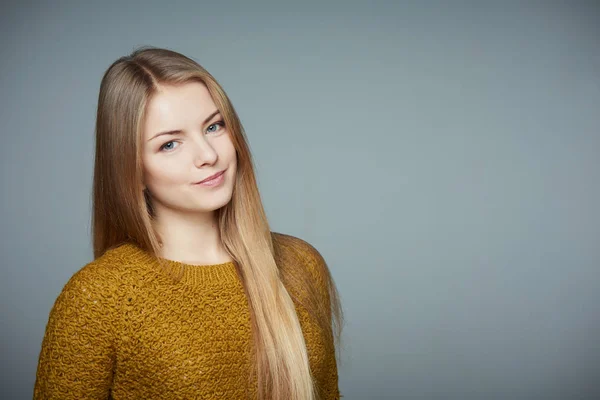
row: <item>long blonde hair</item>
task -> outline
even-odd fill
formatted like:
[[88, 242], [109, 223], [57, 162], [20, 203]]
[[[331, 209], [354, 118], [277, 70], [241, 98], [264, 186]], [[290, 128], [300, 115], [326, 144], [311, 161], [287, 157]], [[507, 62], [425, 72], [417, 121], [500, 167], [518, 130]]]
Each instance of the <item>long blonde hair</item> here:
[[[175, 85], [198, 81], [205, 85], [222, 116], [237, 153], [237, 172], [231, 202], [216, 211], [221, 238], [226, 249], [235, 262], [238, 273], [249, 301], [254, 347], [253, 375], [258, 379], [258, 399], [293, 400], [312, 400], [318, 398], [318, 391], [314, 389], [306, 345], [292, 297], [286, 288], [297, 287], [310, 288], [308, 275], [276, 261], [276, 248], [258, 190], [252, 159], [245, 133], [235, 110], [226, 94], [215, 78], [194, 60], [170, 50], [144, 46], [117, 60], [108, 68], [102, 79], [99, 93], [96, 126], [96, 146], [93, 191], [92, 231], [94, 256], [99, 257], [107, 250], [126, 242], [132, 242], [156, 256], [160, 253], [160, 239], [152, 228], [153, 211], [150, 196], [143, 190], [142, 139], [142, 128], [148, 103], [161, 84]], [[325, 332], [333, 333], [339, 345], [341, 335], [342, 311], [337, 290], [322, 257], [323, 272], [327, 282], [331, 308], [324, 309], [318, 291], [309, 291], [308, 299], [293, 299], [301, 302], [316, 319]], [[180, 279], [181, 275], [172, 278]]]

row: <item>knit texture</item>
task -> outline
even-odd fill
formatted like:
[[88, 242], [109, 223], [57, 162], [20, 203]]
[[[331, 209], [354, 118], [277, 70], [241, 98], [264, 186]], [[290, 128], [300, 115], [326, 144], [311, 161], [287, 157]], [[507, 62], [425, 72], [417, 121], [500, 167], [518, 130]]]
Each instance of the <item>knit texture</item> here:
[[[76, 272], [65, 285], [51, 309], [41, 348], [34, 390], [34, 399], [213, 399], [256, 399], [257, 381], [250, 379], [252, 346], [250, 317], [247, 298], [233, 262], [210, 265], [191, 265], [165, 259], [174, 272], [183, 270], [183, 279], [175, 284], [159, 266], [155, 258], [130, 242], [108, 251]], [[322, 400], [340, 399], [337, 368], [331, 330], [323, 331], [303, 306], [295, 302], [296, 308], [307, 346], [312, 373]], [[296, 260], [310, 272], [325, 301], [329, 302], [326, 283], [321, 271], [323, 260], [315, 248], [301, 239], [288, 235], [273, 233], [277, 239], [276, 249], [282, 260]]]

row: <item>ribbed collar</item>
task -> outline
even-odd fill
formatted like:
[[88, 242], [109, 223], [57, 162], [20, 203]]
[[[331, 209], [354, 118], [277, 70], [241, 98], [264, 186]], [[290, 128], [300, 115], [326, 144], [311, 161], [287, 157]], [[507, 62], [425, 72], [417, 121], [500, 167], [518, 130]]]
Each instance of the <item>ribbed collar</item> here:
[[126, 243], [121, 245], [113, 250], [123, 259], [137, 265], [149, 265], [158, 269], [161, 268], [157, 260], [162, 260], [168, 272], [177, 275], [183, 270], [181, 283], [200, 284], [222, 282], [238, 280], [238, 276], [236, 271], [236, 267], [233, 261], [217, 264], [199, 265], [189, 264], [160, 257], [156, 257], [132, 243]]

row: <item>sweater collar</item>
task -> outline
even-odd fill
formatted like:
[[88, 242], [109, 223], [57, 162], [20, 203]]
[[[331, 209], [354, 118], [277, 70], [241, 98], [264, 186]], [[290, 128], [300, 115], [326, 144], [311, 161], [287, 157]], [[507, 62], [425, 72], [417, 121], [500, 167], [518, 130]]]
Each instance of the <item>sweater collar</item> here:
[[181, 276], [181, 282], [193, 284], [220, 283], [238, 279], [237, 271], [235, 262], [231, 261], [223, 263], [201, 265], [193, 264], [189, 264], [182, 262], [154, 256], [147, 251], [132, 243], [125, 243], [113, 249], [120, 257], [130, 263], [137, 265], [148, 265], [161, 271], [161, 266], [158, 260], [162, 260], [163, 266], [163, 272], [173, 276]]

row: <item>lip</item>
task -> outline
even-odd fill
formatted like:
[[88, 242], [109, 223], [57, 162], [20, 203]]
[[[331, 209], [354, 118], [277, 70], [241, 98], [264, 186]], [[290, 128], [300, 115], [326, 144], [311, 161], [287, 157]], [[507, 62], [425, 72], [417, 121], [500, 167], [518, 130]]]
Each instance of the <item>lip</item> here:
[[209, 181], [219, 177], [220, 175], [224, 174], [226, 170], [223, 170], [213, 175], [208, 177], [201, 181], [195, 183], [198, 184], [205, 183]]

